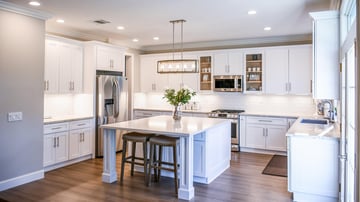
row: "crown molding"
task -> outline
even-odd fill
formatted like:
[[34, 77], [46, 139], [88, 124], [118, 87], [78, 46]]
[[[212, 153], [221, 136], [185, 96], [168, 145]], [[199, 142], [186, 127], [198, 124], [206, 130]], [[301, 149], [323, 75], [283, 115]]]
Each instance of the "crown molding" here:
[[[312, 34], [310, 33], [308, 34], [298, 35], [280, 36], [272, 37], [254, 38], [240, 39], [228, 40], [212, 41], [208, 41], [188, 43], [184, 43], [184, 51], [200, 51], [209, 50], [226, 49], [249, 48], [261, 47], [272, 46], [295, 45], [304, 44], [312, 44]], [[178, 49], [172, 50], [172, 44], [163, 44], [165, 45], [147, 46], [143, 46], [139, 49], [145, 54], [157, 53], [172, 52], [178, 52], [182, 50]]]
[[24, 15], [36, 18], [43, 20], [46, 20], [52, 17], [51, 14], [45, 12], [32, 9], [24, 7], [11, 3], [0, 0], [0, 9]]

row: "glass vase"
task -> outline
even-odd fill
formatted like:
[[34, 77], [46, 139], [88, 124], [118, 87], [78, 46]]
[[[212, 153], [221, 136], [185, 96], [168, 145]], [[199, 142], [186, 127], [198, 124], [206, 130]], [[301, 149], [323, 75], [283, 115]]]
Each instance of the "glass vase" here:
[[181, 118], [181, 111], [180, 106], [174, 106], [173, 117], [174, 120], [180, 120]]

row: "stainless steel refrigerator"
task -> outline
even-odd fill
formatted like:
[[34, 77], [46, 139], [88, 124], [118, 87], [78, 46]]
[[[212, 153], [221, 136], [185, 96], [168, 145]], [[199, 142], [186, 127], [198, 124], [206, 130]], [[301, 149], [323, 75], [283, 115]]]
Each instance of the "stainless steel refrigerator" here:
[[[101, 125], [106, 124], [124, 121], [126, 121], [128, 116], [127, 102], [128, 98], [127, 85], [127, 78], [123, 76], [122, 72], [107, 71], [103, 71], [97, 70], [96, 73], [96, 157], [103, 157], [103, 132], [100, 128]], [[121, 152], [122, 148], [122, 136], [126, 131], [116, 131], [116, 150]]]

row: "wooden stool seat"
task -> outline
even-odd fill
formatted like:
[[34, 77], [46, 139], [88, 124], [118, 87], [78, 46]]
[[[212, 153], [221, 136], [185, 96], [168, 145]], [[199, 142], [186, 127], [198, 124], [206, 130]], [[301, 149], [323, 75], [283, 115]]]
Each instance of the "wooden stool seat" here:
[[[124, 134], [122, 138], [123, 139], [123, 143], [122, 160], [121, 167], [120, 182], [121, 184], [123, 180], [125, 163], [130, 163], [131, 165], [131, 176], [133, 176], [134, 172], [134, 165], [140, 165], [144, 167], [145, 183], [146, 185], [147, 183], [147, 178], [148, 180], [147, 171], [147, 167], [148, 163], [147, 152], [148, 149], [147, 144], [150, 138], [154, 136], [153, 134], [149, 134], [133, 132], [129, 132], [129, 133]], [[143, 145], [143, 157], [138, 157], [135, 155], [136, 147], [136, 143], [142, 143]], [[131, 155], [127, 156], [126, 155], [128, 141], [132, 143], [132, 148]], [[140, 160], [142, 162], [134, 161], [136, 160]]]
[[[178, 194], [178, 186], [177, 165], [177, 146], [179, 143], [179, 138], [160, 135], [150, 138], [149, 142], [150, 146], [150, 160], [148, 169], [149, 177], [148, 181], [147, 179], [148, 185], [149, 187], [151, 183], [151, 170], [153, 167], [154, 171], [155, 181], [159, 181], [160, 180], [161, 170], [164, 170], [173, 171], [174, 175], [175, 189], [175, 193]], [[162, 153], [163, 147], [171, 147], [173, 151], [173, 162], [167, 162], [162, 160]], [[159, 148], [159, 153], [160, 154], [156, 155], [156, 149], [157, 145]], [[161, 165], [168, 165], [173, 166], [173, 168], [165, 167]], [[158, 155], [158, 159], [153, 159], [156, 158]]]

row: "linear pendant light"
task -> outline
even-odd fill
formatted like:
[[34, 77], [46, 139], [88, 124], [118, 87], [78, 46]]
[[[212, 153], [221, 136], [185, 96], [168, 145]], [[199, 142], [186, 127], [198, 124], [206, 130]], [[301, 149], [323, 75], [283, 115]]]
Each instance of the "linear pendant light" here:
[[[173, 27], [173, 42], [172, 47], [173, 51], [172, 56], [172, 60], [162, 60], [158, 61], [157, 66], [157, 72], [160, 73], [194, 73], [198, 72], [197, 64], [197, 60], [185, 59], [183, 59], [183, 23], [186, 22], [183, 18], [179, 20], [173, 20], [169, 22], [172, 23]], [[178, 24], [176, 23], [181, 23], [181, 59], [175, 59], [175, 24]]]

